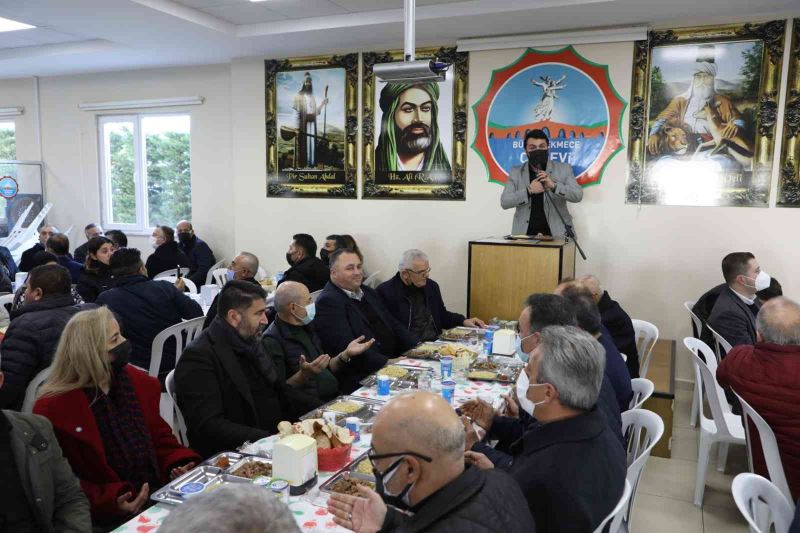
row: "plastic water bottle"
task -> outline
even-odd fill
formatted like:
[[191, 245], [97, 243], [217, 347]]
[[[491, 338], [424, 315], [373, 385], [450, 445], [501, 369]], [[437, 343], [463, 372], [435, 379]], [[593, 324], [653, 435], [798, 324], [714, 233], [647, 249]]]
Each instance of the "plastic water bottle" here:
[[483, 347], [483, 352], [487, 357], [491, 357], [493, 350], [493, 339], [494, 331], [491, 329], [487, 329], [484, 334]]

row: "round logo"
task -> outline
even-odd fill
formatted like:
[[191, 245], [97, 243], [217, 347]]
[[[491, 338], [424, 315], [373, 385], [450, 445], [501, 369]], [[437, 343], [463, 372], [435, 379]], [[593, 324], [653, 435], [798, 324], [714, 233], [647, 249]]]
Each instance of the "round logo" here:
[[18, 194], [19, 190], [19, 186], [16, 180], [10, 176], [3, 176], [0, 180], [0, 196], [6, 199], [10, 199], [14, 197]]

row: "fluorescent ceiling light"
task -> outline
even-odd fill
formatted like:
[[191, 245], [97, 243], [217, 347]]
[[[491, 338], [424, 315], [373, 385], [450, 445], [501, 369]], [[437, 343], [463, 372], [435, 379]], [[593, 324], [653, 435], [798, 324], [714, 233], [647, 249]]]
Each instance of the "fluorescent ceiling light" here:
[[31, 29], [35, 28], [35, 26], [30, 25], [9, 19], [4, 18], [0, 16], [0, 32], [7, 32], [20, 30]]
[[24, 111], [24, 107], [20, 106], [16, 106], [12, 107], [8, 107], [0, 108], [0, 118], [4, 118], [17, 116], [22, 115]]
[[78, 105], [79, 109], [83, 111], [97, 111], [108, 110], [131, 109], [137, 109], [161, 107], [168, 107], [194, 105], [201, 105], [204, 101], [204, 97], [198, 96], [192, 96], [188, 97], [184, 97], [144, 100], [116, 101], [88, 103], [82, 103]]

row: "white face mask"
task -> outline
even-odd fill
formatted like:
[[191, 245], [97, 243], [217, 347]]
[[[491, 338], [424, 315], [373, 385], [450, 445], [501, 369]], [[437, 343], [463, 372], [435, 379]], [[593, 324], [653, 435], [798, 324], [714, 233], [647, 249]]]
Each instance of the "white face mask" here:
[[762, 270], [759, 273], [755, 279], [745, 276], [745, 278], [754, 282], [754, 286], [747, 285], [747, 287], [754, 288], [756, 292], [769, 288], [771, 281], [771, 276]]
[[546, 400], [538, 402], [534, 402], [527, 398], [527, 391], [532, 387], [546, 385], [544, 384], [530, 384], [528, 376], [524, 369], [520, 373], [516, 385], [516, 391], [518, 400], [522, 409], [532, 417], [536, 406], [545, 402]]
[[516, 355], [522, 362], [527, 362], [529, 358], [529, 353], [524, 352], [522, 346], [522, 342], [526, 339], [534, 335], [535, 334], [531, 334], [523, 338], [522, 339], [518, 333], [515, 340], [515, 347]]
[[152, 236], [150, 238], [150, 244], [153, 249], [155, 249], [158, 247], [157, 238]]

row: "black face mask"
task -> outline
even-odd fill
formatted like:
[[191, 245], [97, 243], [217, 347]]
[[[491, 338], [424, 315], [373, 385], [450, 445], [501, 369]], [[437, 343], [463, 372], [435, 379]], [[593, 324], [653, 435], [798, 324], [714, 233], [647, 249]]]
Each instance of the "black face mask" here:
[[327, 249], [323, 248], [321, 249], [320, 250], [320, 257], [324, 264], [329, 264], [329, 253]]
[[546, 170], [547, 164], [549, 157], [549, 153], [547, 149], [535, 149], [527, 152], [529, 164], [532, 168], [536, 168], [540, 170]]
[[193, 234], [184, 232], [182, 233], [178, 233], [178, 239], [181, 244], [187, 244], [191, 242], [193, 238]]
[[410, 504], [406, 501], [408, 493], [415, 483], [409, 483], [396, 495], [387, 495], [384, 483], [384, 477], [396, 471], [404, 459], [401, 457], [382, 473], [373, 468], [373, 474], [375, 478], [375, 489], [377, 493], [387, 505], [391, 505], [402, 510], [410, 510]]
[[286, 258], [287, 262], [290, 266], [294, 266], [295, 263], [292, 260], [291, 255], [290, 253], [286, 253]]
[[129, 340], [127, 339], [120, 344], [109, 351], [113, 358], [111, 362], [111, 366], [114, 371], [120, 371], [124, 366], [128, 364], [132, 350], [132, 346]]

